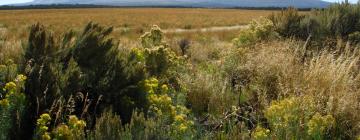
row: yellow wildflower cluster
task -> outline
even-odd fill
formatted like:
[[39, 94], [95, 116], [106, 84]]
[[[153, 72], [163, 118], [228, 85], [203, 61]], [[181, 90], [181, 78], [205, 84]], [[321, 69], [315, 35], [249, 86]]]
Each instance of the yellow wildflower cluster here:
[[10, 83], [6, 83], [4, 90], [4, 91], [13, 92], [16, 90], [16, 84], [13, 82], [8, 82]]
[[152, 78], [144, 80], [144, 89], [147, 93], [151, 95], [151, 94], [155, 94], [156, 91], [158, 87], [158, 80], [155, 78]]
[[134, 48], [131, 50], [131, 54], [135, 57], [136, 60], [140, 62], [144, 62], [145, 60], [145, 58], [143, 50], [142, 50], [138, 48]]
[[37, 129], [36, 133], [39, 138], [39, 139], [44, 140], [50, 140], [51, 138], [50, 133], [47, 131], [49, 130], [48, 125], [50, 124], [51, 118], [49, 114], [45, 113], [44, 115], [43, 113], [37, 121]]
[[186, 107], [182, 106], [178, 106], [176, 107], [177, 113], [177, 115], [175, 115], [173, 124], [172, 125], [175, 129], [175, 131], [182, 133], [184, 133], [191, 129], [191, 128], [194, 124], [194, 122], [188, 119], [187, 120], [187, 115], [185, 115], [189, 113], [189, 111]]
[[87, 126], [86, 125], [85, 121], [81, 120], [78, 119], [75, 115], [71, 115], [69, 118], [69, 122], [68, 123], [70, 127], [74, 129], [80, 129], [78, 130], [83, 129]]
[[253, 132], [252, 137], [253, 135], [254, 140], [265, 140], [270, 138], [270, 130], [268, 129], [263, 128], [259, 126], [257, 126]]
[[272, 102], [270, 106], [266, 109], [265, 110], [264, 114], [268, 121], [269, 121], [270, 127], [273, 131], [272, 130], [272, 135], [277, 137], [277, 139], [291, 139], [295, 137], [300, 135], [304, 135], [301, 127], [303, 127], [305, 122], [302, 120], [307, 120], [309, 116], [306, 115], [308, 110], [304, 110], [301, 106], [301, 102], [300, 98], [289, 98], [284, 100], [276, 101]]
[[85, 121], [81, 120], [80, 120], [75, 116], [73, 115], [69, 117], [68, 122], [67, 124], [61, 124], [56, 127], [50, 134], [48, 126], [50, 124], [51, 118], [49, 114], [45, 113], [44, 115], [43, 113], [37, 121], [37, 138], [42, 140], [59, 139], [69, 140], [84, 136], [84, 130], [86, 126], [86, 125]]
[[298, 113], [300, 109], [299, 107], [299, 103], [296, 98], [289, 98], [291, 99], [286, 99], [279, 101], [272, 102], [270, 107], [265, 110], [265, 117], [270, 120], [271, 123], [275, 129], [284, 128], [290, 127], [288, 126], [291, 124], [293, 124], [293, 122], [297, 122], [299, 119]]
[[71, 115], [70, 117], [69, 115], [69, 119], [67, 124], [62, 124], [56, 127], [56, 128], [53, 132], [55, 139], [63, 139], [68, 140], [75, 139], [75, 137], [80, 137], [84, 136], [84, 130], [86, 126], [86, 122], [82, 120], [79, 120], [75, 115]]
[[6, 92], [5, 97], [4, 99], [0, 100], [0, 106], [4, 108], [6, 108], [10, 106], [11, 104], [15, 104], [16, 102], [21, 100], [25, 100], [25, 96], [22, 92], [21, 94], [21, 88], [23, 87], [24, 83], [25, 79], [26, 81], [26, 76], [22, 75], [18, 75], [16, 79], [12, 82], [10, 82], [6, 83], [4, 88], [2, 90]]
[[316, 113], [310, 120], [307, 125], [308, 127], [308, 134], [313, 137], [318, 137], [323, 135], [326, 130], [327, 129], [331, 128], [335, 123], [335, 120], [332, 115], [329, 115], [323, 116], [318, 113]]
[[20, 74], [19, 76], [18, 74], [15, 80], [17, 82], [23, 82], [28, 78], [24, 75]]
[[330, 128], [335, 125], [335, 120], [333, 116], [329, 115], [323, 116], [318, 113], [314, 113], [316, 108], [312, 100], [308, 95], [303, 97], [295, 97], [286, 99], [279, 101], [272, 102], [271, 106], [265, 109], [264, 115], [268, 120], [273, 131], [273, 136], [275, 136], [279, 139], [289, 139], [296, 138], [294, 139], [300, 138], [297, 136], [307, 136], [311, 137], [315, 139], [322, 139], [323, 135], [325, 135], [326, 130]]
[[68, 125], [62, 124], [60, 124], [54, 131], [55, 137], [58, 139], [63, 139], [68, 140], [72, 138], [73, 136], [73, 135]]
[[19, 76], [18, 74], [16, 78], [13, 82], [9, 82], [5, 84], [5, 86], [3, 90], [8, 92], [10, 94], [14, 93], [15, 91], [16, 93], [17, 87], [18, 87], [23, 85], [25, 80], [27, 79], [27, 77], [21, 74]]
[[175, 107], [172, 104], [172, 100], [169, 95], [168, 97], [167, 91], [168, 93], [168, 87], [165, 85], [161, 86], [161, 88], [159, 88], [159, 84], [157, 79], [155, 78], [149, 78], [151, 79], [144, 80], [143, 85], [145, 92], [148, 93], [148, 98], [150, 105], [150, 111], [151, 111], [155, 113], [160, 116], [163, 115], [167, 115], [171, 117], [173, 117], [176, 113]]
[[0, 100], [0, 106], [3, 108], [7, 108], [9, 105], [9, 100], [5, 98], [5, 99]]
[[170, 118], [168, 119], [173, 121], [171, 125], [175, 130], [173, 130], [177, 133], [184, 133], [188, 131], [194, 125], [193, 122], [187, 119], [187, 114], [190, 112], [186, 107], [178, 105], [179, 106], [174, 106], [171, 97], [168, 95], [169, 89], [167, 85], [162, 85], [160, 88], [159, 85], [158, 80], [156, 78], [152, 78], [143, 81], [144, 90], [148, 93], [148, 98], [150, 105], [150, 111], [156, 114], [156, 116], [162, 117], [166, 117]]

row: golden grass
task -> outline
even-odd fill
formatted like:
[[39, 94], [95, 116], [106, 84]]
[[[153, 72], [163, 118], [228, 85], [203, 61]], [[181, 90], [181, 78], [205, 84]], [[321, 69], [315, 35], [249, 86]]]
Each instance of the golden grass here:
[[[250, 10], [228, 9], [212, 9], [190, 8], [89, 8], [85, 9], [44, 9], [22, 10], [0, 10], [0, 28], [6, 28], [11, 34], [11, 36], [7, 35], [7, 38], [22, 39], [27, 39], [28, 29], [31, 25], [38, 23], [38, 22], [47, 26], [58, 35], [70, 29], [77, 31], [81, 31], [85, 25], [91, 21], [102, 25], [115, 27], [114, 34], [115, 38], [128, 38], [135, 39], [150, 29], [152, 25], [159, 25], [162, 29], [187, 28], [203, 28], [217, 26], [222, 26], [241, 25], [249, 23], [253, 19], [262, 16], [266, 16], [279, 11], [261, 10]], [[187, 37], [203, 38], [205, 36], [211, 36], [219, 39], [228, 41], [231, 40], [238, 31], [234, 30], [230, 31], [220, 31], [208, 33], [189, 33], [173, 34], [171, 33], [167, 35], [169, 38], [178, 37], [182, 38]]]
[[148, 27], [154, 24], [158, 25], [162, 28], [183, 28], [190, 25], [193, 28], [216, 26], [222, 26], [246, 24], [252, 19], [261, 16], [266, 16], [272, 13], [274, 11], [258, 10], [247, 10], [225, 9], [201, 9], [179, 8], [99, 8], [97, 9], [92, 8], [88, 9], [57, 9], [35, 10], [6, 10], [0, 11], [0, 20], [5, 26], [24, 25], [35, 24], [37, 21], [47, 25], [67, 27], [81, 27], [90, 21], [93, 21], [102, 24], [117, 27], [129, 26], [130, 27]]

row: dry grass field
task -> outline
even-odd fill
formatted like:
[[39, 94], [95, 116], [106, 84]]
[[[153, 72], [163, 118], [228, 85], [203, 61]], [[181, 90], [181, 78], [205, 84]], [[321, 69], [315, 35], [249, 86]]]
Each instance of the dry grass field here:
[[106, 25], [111, 25], [117, 27], [147, 27], [155, 24], [160, 26], [163, 28], [185, 28], [186, 25], [189, 28], [194, 28], [216, 26], [227, 26], [232, 25], [247, 24], [251, 19], [262, 16], [266, 16], [272, 13], [274, 11], [256, 10], [247, 10], [225, 9], [200, 9], [178, 8], [103, 8], [93, 9], [63, 9], [29, 10], [8, 10], [0, 11], [0, 20], [5, 26], [22, 25], [26, 25], [41, 22], [46, 25], [69, 27], [75, 27], [82, 26], [90, 21], [92, 21]]
[[25, 31], [29, 26], [38, 22], [46, 26], [50, 26], [55, 32], [59, 33], [64, 31], [64, 29], [68, 29], [81, 30], [83, 26], [92, 21], [102, 25], [115, 27], [115, 35], [118, 36], [137, 37], [145, 31], [150, 29], [152, 25], [157, 25], [164, 29], [176, 29], [174, 28], [186, 29], [203, 28], [217, 26], [222, 26], [243, 25], [248, 23], [253, 19], [263, 16], [267, 16], [278, 11], [256, 10], [222, 9], [202, 9], [180, 8], [90, 8], [86, 9], [61, 9], [13, 10], [0, 10], [0, 28], [4, 27], [13, 32], [17, 32], [16, 36], [25, 37], [27, 33]]

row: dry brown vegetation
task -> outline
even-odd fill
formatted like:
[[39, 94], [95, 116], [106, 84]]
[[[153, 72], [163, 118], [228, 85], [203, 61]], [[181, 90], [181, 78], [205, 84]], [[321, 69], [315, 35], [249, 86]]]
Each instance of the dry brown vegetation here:
[[5, 27], [13, 32], [17, 32], [16, 36], [25, 37], [27, 33], [25, 32], [29, 26], [38, 22], [51, 27], [55, 32], [60, 33], [67, 29], [81, 30], [83, 26], [91, 21], [103, 25], [115, 27], [114, 34], [116, 37], [123, 36], [129, 37], [133, 39], [141, 35], [144, 31], [149, 30], [152, 25], [157, 25], [163, 29], [168, 29], [179, 28], [183, 29], [212, 27], [215, 26], [227, 26], [248, 24], [253, 19], [262, 16], [267, 16], [276, 11], [262, 10], [248, 10], [226, 9], [202, 9], [180, 8], [97, 8], [93, 9], [89, 8], [90, 9], [67, 9], [25, 10], [0, 10], [0, 28]]
[[8, 10], [0, 11], [0, 20], [5, 26], [26, 25], [30, 25], [39, 22], [46, 25], [51, 25], [57, 27], [81, 27], [85, 24], [91, 21], [106, 25], [117, 27], [123, 27], [125, 26], [137, 28], [142, 27], [149, 27], [155, 24], [160, 26], [162, 28], [185, 28], [185, 26], [190, 26], [193, 28], [216, 26], [224, 26], [246, 24], [252, 19], [261, 16], [266, 16], [272, 13], [274, 11], [258, 10], [246, 10], [224, 9], [199, 9], [177, 8], [99, 8], [97, 9], [64, 9], [30, 10]]

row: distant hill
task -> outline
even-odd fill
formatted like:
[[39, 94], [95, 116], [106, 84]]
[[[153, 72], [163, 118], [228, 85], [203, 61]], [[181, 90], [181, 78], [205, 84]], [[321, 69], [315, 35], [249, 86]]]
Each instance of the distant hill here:
[[35, 1], [25, 4], [32, 5], [37, 5], [60, 4], [88, 4], [99, 5], [122, 6], [172, 6], [193, 7], [216, 7], [220, 8], [243, 7], [286, 7], [293, 6], [299, 8], [322, 8], [326, 7], [331, 3], [320, 0], [33, 0]]

